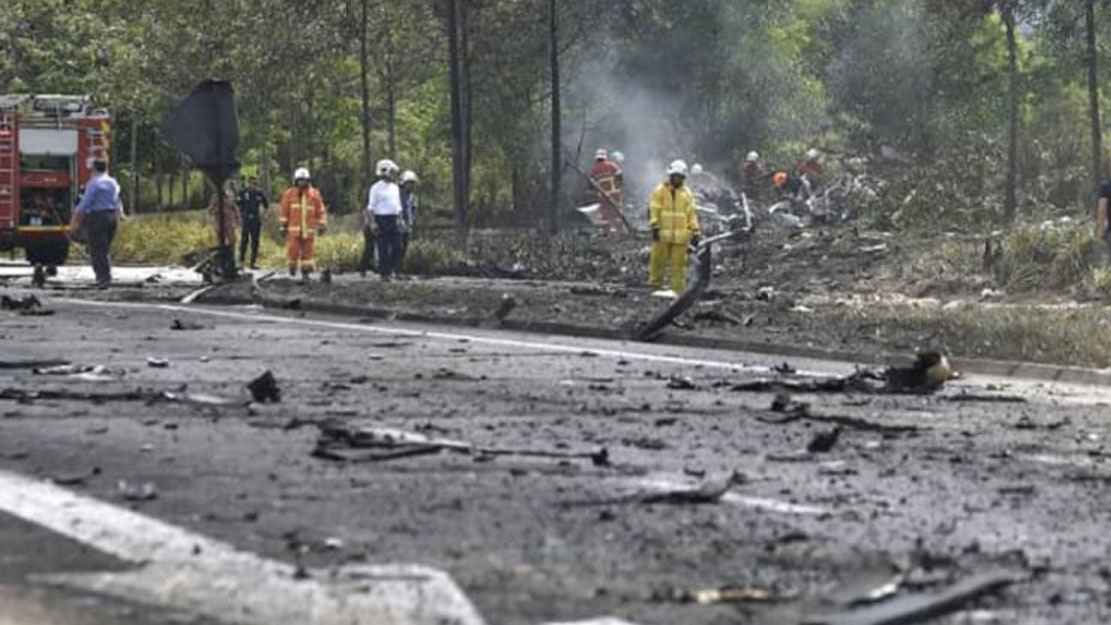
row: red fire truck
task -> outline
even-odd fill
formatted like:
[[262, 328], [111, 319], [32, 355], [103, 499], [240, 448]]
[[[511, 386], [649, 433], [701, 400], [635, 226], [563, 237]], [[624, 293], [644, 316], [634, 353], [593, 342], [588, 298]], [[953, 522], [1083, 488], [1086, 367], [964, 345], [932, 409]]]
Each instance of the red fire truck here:
[[70, 218], [85, 183], [91, 177], [93, 160], [108, 158], [110, 142], [110, 115], [105, 111], [94, 107], [90, 97], [65, 95], [0, 95], [0, 252], [23, 248], [28, 261], [35, 265], [55, 266], [65, 262], [69, 246], [67, 231]]

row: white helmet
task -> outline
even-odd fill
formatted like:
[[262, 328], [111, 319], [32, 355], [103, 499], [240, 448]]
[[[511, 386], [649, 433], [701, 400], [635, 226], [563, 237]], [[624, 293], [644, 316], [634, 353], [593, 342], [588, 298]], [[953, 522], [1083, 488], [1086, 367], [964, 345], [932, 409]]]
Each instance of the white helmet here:
[[403, 172], [400, 178], [401, 183], [413, 182], [415, 183], [419, 182], [418, 176], [411, 170], [407, 170]]
[[669, 175], [677, 175], [686, 177], [688, 169], [687, 164], [681, 159], [672, 162], [668, 167], [666, 173]]
[[294, 181], [301, 180], [310, 180], [311, 178], [310, 173], [308, 169], [304, 167], [299, 167], [301, 168], [296, 169], [293, 176]]
[[386, 159], [382, 159], [376, 165], [376, 173], [380, 176], [385, 176], [390, 174], [399, 170], [399, 167], [392, 160]]
[[692, 166], [690, 171], [691, 175], [699, 175], [703, 173], [703, 168], [701, 164], [696, 163]]
[[746, 162], [755, 162], [759, 160], [759, 156], [758, 152], [754, 151], [750, 151], [745, 158]]
[[606, 149], [599, 149], [596, 151], [595, 158], [597, 160], [604, 160], [608, 158], [608, 153]]
[[618, 163], [623, 163], [625, 159], [625, 155], [620, 151], [615, 151], [613, 154], [613, 160]]
[[816, 148], [812, 148], [806, 152], [806, 158], [809, 160], [817, 160], [820, 156], [820, 152]]

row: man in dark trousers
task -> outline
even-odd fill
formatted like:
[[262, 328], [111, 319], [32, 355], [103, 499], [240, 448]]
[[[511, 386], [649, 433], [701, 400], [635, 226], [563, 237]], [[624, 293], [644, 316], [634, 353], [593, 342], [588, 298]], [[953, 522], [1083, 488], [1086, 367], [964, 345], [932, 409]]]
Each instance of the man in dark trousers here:
[[259, 189], [256, 177], [252, 176], [247, 179], [247, 187], [241, 190], [236, 197], [236, 202], [239, 208], [242, 222], [242, 234], [239, 248], [240, 262], [241, 266], [247, 266], [246, 254], [249, 240], [251, 248], [251, 259], [249, 265], [251, 269], [257, 269], [257, 260], [263, 212], [269, 205], [266, 195]]
[[120, 188], [118, 182], [108, 174], [107, 161], [97, 160], [93, 162], [94, 175], [87, 183], [82, 199], [74, 211], [69, 230], [69, 235], [72, 239], [87, 241], [91, 264], [95, 274], [97, 288], [107, 289], [111, 283], [111, 269], [109, 251], [116, 232], [118, 221], [123, 215], [123, 207], [120, 197]]

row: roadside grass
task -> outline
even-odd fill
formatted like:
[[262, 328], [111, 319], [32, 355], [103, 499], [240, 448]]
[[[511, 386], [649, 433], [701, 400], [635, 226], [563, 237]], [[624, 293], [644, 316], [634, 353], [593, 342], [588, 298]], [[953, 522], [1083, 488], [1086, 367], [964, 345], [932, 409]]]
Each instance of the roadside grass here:
[[[112, 250], [112, 258], [116, 263], [166, 265], [181, 264], [186, 254], [216, 245], [215, 231], [205, 210], [160, 214], [148, 214], [136, 216], [120, 223]], [[358, 215], [345, 215], [330, 220], [328, 233], [317, 239], [317, 267], [347, 272], [358, 270], [365, 244]], [[448, 272], [467, 262], [467, 256], [456, 243], [453, 235], [430, 233], [429, 238], [417, 238], [410, 246], [402, 269], [405, 273], [427, 275]], [[284, 242], [279, 233], [276, 218], [271, 210], [264, 218], [259, 254], [259, 266], [268, 269], [281, 269], [287, 266]], [[84, 247], [74, 245], [75, 258], [84, 258]]]
[[842, 325], [850, 335], [863, 327], [876, 328], [876, 334], [868, 337], [882, 343], [885, 349], [899, 351], [915, 348], [941, 348], [952, 356], [1050, 363], [1063, 365], [1105, 368], [1111, 366], [1111, 311], [1099, 305], [1065, 308], [1025, 305], [986, 305], [969, 303], [955, 307], [872, 304], [865, 308], [842, 309], [831, 313], [833, 322]]

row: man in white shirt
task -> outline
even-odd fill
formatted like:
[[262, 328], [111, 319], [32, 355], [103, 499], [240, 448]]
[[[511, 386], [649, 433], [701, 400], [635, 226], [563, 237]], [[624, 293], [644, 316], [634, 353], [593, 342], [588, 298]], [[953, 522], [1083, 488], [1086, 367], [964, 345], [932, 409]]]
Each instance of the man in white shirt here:
[[[377, 162], [376, 171], [379, 180], [369, 189], [368, 202], [364, 217], [367, 225], [373, 223], [377, 232], [378, 270], [383, 280], [387, 281], [396, 275], [400, 265], [401, 231], [398, 224], [402, 211], [399, 185], [394, 181], [400, 168], [392, 161], [387, 159]], [[364, 258], [368, 257], [369, 247], [364, 253]]]

